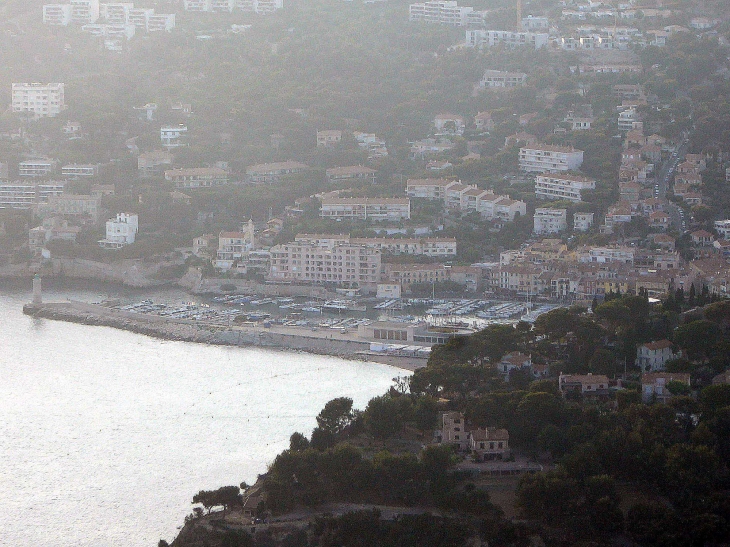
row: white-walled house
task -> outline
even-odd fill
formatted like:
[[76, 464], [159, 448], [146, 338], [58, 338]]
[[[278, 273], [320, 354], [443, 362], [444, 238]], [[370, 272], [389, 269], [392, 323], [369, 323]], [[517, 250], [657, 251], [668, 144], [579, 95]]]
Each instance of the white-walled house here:
[[136, 235], [138, 231], [138, 215], [129, 213], [118, 213], [116, 218], [106, 221], [106, 238], [98, 242], [102, 248], [113, 249], [118, 249], [135, 242]]
[[678, 358], [680, 355], [674, 351], [674, 345], [668, 340], [660, 340], [654, 342], [646, 343], [638, 346], [637, 350], [636, 365], [640, 367], [642, 371], [661, 371], [665, 369], [667, 361]]

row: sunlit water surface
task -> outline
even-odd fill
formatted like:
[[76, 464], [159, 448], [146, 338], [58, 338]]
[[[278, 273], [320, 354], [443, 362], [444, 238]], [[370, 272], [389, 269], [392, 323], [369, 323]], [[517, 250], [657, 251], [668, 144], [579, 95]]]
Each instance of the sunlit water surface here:
[[[197, 490], [255, 480], [277, 453], [286, 448], [292, 431], [311, 432], [319, 409], [332, 397], [347, 395], [362, 409], [370, 397], [385, 392], [394, 376], [406, 373], [390, 367], [312, 355], [162, 341], [119, 330], [28, 318], [22, 314], [22, 304], [30, 299], [29, 293], [0, 287], [0, 529], [0, 545], [16, 547], [46, 546], [61, 547], [155, 547], [160, 538], [171, 540], [191, 508], [190, 500]], [[98, 300], [102, 292], [64, 290], [45, 292], [46, 300]]]

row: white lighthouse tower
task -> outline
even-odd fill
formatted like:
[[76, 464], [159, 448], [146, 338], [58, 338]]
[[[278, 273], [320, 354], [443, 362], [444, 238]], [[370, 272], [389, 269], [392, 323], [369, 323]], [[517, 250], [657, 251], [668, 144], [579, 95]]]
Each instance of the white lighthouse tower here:
[[32, 302], [34, 305], [38, 305], [42, 304], [42, 290], [41, 279], [40, 275], [36, 273], [33, 278], [33, 297]]

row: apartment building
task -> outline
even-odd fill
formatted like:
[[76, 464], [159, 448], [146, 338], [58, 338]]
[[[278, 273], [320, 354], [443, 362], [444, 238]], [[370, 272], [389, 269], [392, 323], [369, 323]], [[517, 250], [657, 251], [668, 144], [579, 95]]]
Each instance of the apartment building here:
[[33, 182], [17, 181], [0, 183], [0, 208], [30, 209], [39, 204], [47, 202], [51, 197], [63, 194], [66, 181], [58, 181], [49, 180], [37, 183]]
[[[127, 20], [127, 24], [133, 25], [139, 29], [147, 29], [148, 22], [150, 17], [154, 16], [154, 9], [134, 8], [128, 9]], [[173, 17], [174, 20], [174, 14]]]
[[104, 3], [100, 5], [100, 18], [111, 24], [126, 24], [129, 13], [130, 10], [134, 8], [134, 3]]
[[163, 126], [160, 130], [160, 138], [162, 146], [169, 149], [183, 146], [187, 146], [187, 139], [188, 127], [184, 124], [180, 124], [175, 126]]
[[524, 85], [527, 79], [527, 74], [523, 73], [494, 70], [486, 70], [482, 78], [479, 83], [479, 86], [483, 88], [515, 88]]
[[544, 234], [555, 234], [567, 230], [567, 209], [537, 208], [534, 215], [534, 233], [539, 235]]
[[235, 0], [210, 0], [210, 12], [226, 12], [231, 13], [235, 6]]
[[595, 247], [584, 250], [578, 254], [578, 262], [603, 264], [610, 263], [620, 263], [632, 265], [634, 262], [634, 249], [626, 247]]
[[140, 154], [137, 159], [139, 177], [145, 179], [153, 178], [163, 176], [165, 172], [165, 168], [172, 165], [173, 161], [173, 155], [166, 151], [158, 150]]
[[242, 227], [242, 231], [224, 231], [220, 232], [218, 240], [218, 249], [216, 254], [216, 258], [213, 263], [215, 267], [226, 271], [232, 268], [235, 262], [242, 260], [245, 254], [255, 249], [255, 231], [253, 221], [249, 220], [248, 224]]
[[522, 29], [526, 31], [545, 30], [549, 30], [549, 19], [546, 17], [538, 17], [530, 15], [522, 19], [521, 24]]
[[270, 248], [270, 268], [268, 277], [269, 281], [331, 284], [375, 292], [380, 279], [381, 261], [381, 254], [379, 250], [362, 246], [342, 243], [330, 246], [321, 246], [313, 244], [295, 242]]
[[377, 171], [363, 166], [350, 166], [346, 167], [341, 167], [331, 168], [326, 170], [326, 182], [333, 183], [359, 181], [365, 181], [374, 184], [376, 183], [376, 179]]
[[219, 186], [228, 184], [229, 180], [228, 172], [219, 168], [189, 168], [183, 169], [166, 170], [164, 174], [165, 180], [174, 183], [176, 188], [181, 189], [188, 189], [203, 188]]
[[159, 14], [151, 13], [146, 19], [146, 28], [147, 32], [170, 32], [176, 25], [176, 18], [175, 14]]
[[579, 169], [583, 162], [583, 151], [571, 147], [567, 147], [548, 145], [532, 145], [520, 149], [519, 158], [519, 165], [521, 170], [528, 172], [545, 173], [551, 171], [574, 171]]
[[338, 130], [323, 130], [321, 131], [317, 131], [316, 137], [317, 141], [317, 148], [329, 148], [337, 146], [342, 140], [342, 131]]
[[408, 179], [406, 183], [406, 195], [411, 198], [419, 198], [445, 200], [446, 190], [450, 187], [461, 183], [454, 181], [450, 181], [443, 179]]
[[442, 0], [444, 1], [432, 1], [421, 3], [414, 3], [409, 6], [409, 21], [421, 22], [459, 27], [467, 26], [469, 22], [469, 14], [474, 12], [473, 7], [460, 7], [456, 1]]
[[637, 354], [635, 363], [642, 371], [651, 372], [664, 370], [667, 361], [678, 358], [680, 354], [674, 352], [674, 345], [668, 340], [661, 340], [639, 345], [637, 349]]
[[263, 164], [259, 164], [251, 166], [246, 169], [246, 181], [255, 184], [264, 183], [273, 183], [278, 182], [286, 177], [303, 173], [310, 168], [307, 165], [293, 161], [282, 162]]
[[549, 45], [549, 35], [545, 33], [507, 31], [493, 30], [474, 29], [466, 31], [466, 46], [471, 47], [483, 48], [486, 47], [503, 46], [512, 49], [526, 46], [536, 49], [540, 49]]
[[91, 178], [97, 176], [99, 171], [99, 166], [91, 164], [68, 164], [61, 167], [61, 175], [66, 178], [72, 179]]
[[72, 8], [71, 4], [48, 4], [43, 6], [43, 23], [52, 26], [66, 26], [71, 23], [72, 12]]
[[435, 257], [454, 257], [457, 253], [457, 243], [455, 238], [400, 238], [396, 239], [386, 238], [352, 238], [349, 243], [376, 249], [394, 255], [413, 255]]
[[18, 168], [19, 177], [36, 178], [50, 177], [56, 167], [56, 163], [54, 160], [44, 159], [34, 159], [32, 160], [27, 160], [19, 163]]
[[100, 13], [100, 4], [99, 0], [71, 0], [71, 22], [82, 25], [95, 23], [99, 19]]
[[574, 215], [574, 220], [573, 222], [575, 231], [586, 232], [590, 230], [594, 223], [594, 213], [579, 213], [575, 212]]
[[12, 99], [12, 111], [18, 113], [25, 113], [32, 116], [36, 119], [46, 117], [55, 117], [65, 109], [64, 83], [50, 83], [46, 84], [38, 83], [13, 83], [11, 91]]
[[211, 11], [212, 3], [213, 0], [184, 0], [183, 5], [185, 11], [198, 12], [207, 12]]
[[404, 292], [410, 292], [413, 284], [426, 285], [431, 285], [435, 283], [442, 283], [450, 280], [449, 268], [443, 264], [414, 264], [384, 263], [382, 267], [383, 279], [390, 283], [399, 284]]
[[406, 198], [347, 198], [329, 197], [323, 199], [320, 209], [321, 218], [385, 221], [392, 221], [397, 222], [410, 219], [410, 199]]
[[535, 182], [535, 191], [537, 199], [566, 200], [578, 203], [582, 200], [581, 193], [585, 190], [594, 190], [596, 185], [595, 180], [576, 175], [551, 173], [537, 175]]
[[253, 12], [259, 14], [269, 14], [283, 8], [283, 0], [236, 0], [236, 9], [246, 12]]
[[43, 216], [88, 217], [95, 223], [98, 219], [99, 214], [101, 207], [101, 195], [54, 194], [49, 196], [46, 203], [38, 204], [38, 215]]
[[107, 220], [106, 225], [106, 235], [105, 239], [98, 241], [99, 246], [106, 249], [119, 249], [127, 245], [134, 244], [138, 230], [138, 215], [129, 213], [118, 213], [114, 219]]

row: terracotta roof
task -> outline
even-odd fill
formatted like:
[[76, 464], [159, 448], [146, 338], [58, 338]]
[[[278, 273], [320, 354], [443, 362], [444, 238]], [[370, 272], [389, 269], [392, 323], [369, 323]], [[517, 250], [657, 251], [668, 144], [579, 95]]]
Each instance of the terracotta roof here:
[[326, 170], [326, 176], [332, 176], [354, 174], [362, 173], [373, 174], [377, 172], [372, 169], [362, 166], [349, 166], [347, 167], [339, 167], [331, 168]]
[[644, 347], [651, 351], [654, 351], [673, 347], [673, 343], [668, 340], [661, 340], [643, 344], [641, 347]]
[[642, 373], [641, 380], [642, 385], [647, 384], [655, 384], [657, 380], [664, 379], [666, 383], [674, 381], [681, 382], [690, 385], [690, 373], [679, 373], [658, 372], [654, 373]]
[[471, 431], [471, 435], [474, 441], [509, 441], [509, 432], [505, 429], [500, 429], [493, 427], [489, 427], [485, 429], [476, 429]]

